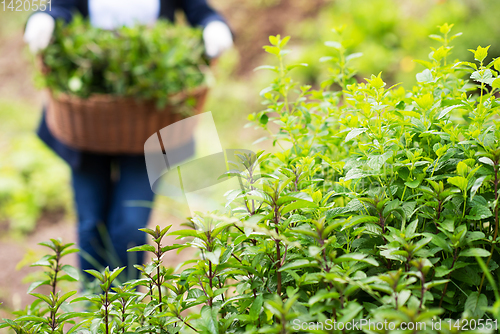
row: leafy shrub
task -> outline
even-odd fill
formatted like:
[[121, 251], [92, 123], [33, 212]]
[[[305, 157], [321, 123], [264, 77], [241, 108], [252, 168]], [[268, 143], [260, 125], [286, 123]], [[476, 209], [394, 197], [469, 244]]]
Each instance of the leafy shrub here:
[[[0, 153], [0, 221], [9, 225], [9, 231], [25, 233], [33, 231], [38, 220], [46, 213], [51, 214], [70, 211], [71, 196], [69, 189], [69, 169], [36, 138], [33, 133], [10, 141], [9, 145]], [[59, 175], [55, 179], [53, 175]]]
[[92, 27], [89, 22], [78, 16], [70, 24], [58, 22], [52, 44], [42, 52], [43, 61], [48, 68], [48, 73], [45, 74], [45, 85], [52, 90], [71, 94], [82, 97], [87, 97], [91, 94], [108, 94], [158, 100], [160, 105], [165, 104], [169, 95], [200, 86], [205, 80], [204, 72], [207, 64], [200, 30], [182, 25], [174, 25], [162, 19], [152, 27], [138, 25], [131, 27], [122, 27], [114, 31], [105, 30]]
[[[396, 326], [404, 322], [420, 327], [405, 332], [446, 333], [461, 332], [460, 326], [479, 328], [480, 333], [491, 333], [500, 318], [500, 297], [495, 277], [499, 277], [498, 226], [498, 194], [500, 157], [498, 119], [499, 61], [484, 63], [489, 47], [472, 49], [476, 63], [449, 61], [450, 24], [440, 28], [444, 45], [432, 51], [429, 61], [420, 61], [425, 69], [417, 75], [418, 84], [408, 91], [398, 85], [387, 88], [380, 74], [356, 83], [343, 42], [330, 42], [336, 62], [332, 63], [334, 76], [318, 90], [296, 84], [288, 74], [295, 66], [283, 62], [289, 37], [271, 36], [266, 51], [278, 58], [278, 66], [264, 66], [278, 74], [273, 83], [261, 92], [267, 109], [249, 116], [251, 121], [268, 131], [279, 148], [278, 153], [239, 157], [249, 168], [240, 174], [241, 188], [228, 193], [228, 214], [214, 213], [192, 217], [189, 229], [171, 232], [175, 236], [190, 239], [187, 243], [169, 246], [161, 243], [169, 228], [144, 229], [154, 243], [131, 249], [153, 253], [153, 263], [138, 267], [144, 278], [110, 288], [121, 269], [88, 272], [97, 278], [104, 293], [78, 298], [98, 306], [85, 314], [60, 312], [66, 295], [34, 295], [41, 301], [0, 326], [14, 328], [19, 334], [36, 331], [61, 332], [65, 322], [72, 317], [81, 317], [85, 320], [67, 332], [88, 328], [92, 333], [135, 332], [175, 333], [195, 331], [201, 333], [348, 333], [401, 333], [386, 326], [381, 329], [366, 326], [358, 330], [328, 330], [328, 320], [343, 323], [368, 319], [377, 323], [389, 322]], [[185, 269], [178, 275], [160, 264], [168, 251], [195, 246], [200, 252], [200, 258], [184, 262]], [[48, 259], [49, 277], [54, 277], [53, 261], [59, 259], [56, 249], [54, 257]], [[438, 329], [433, 324], [441, 318], [443, 323]], [[343, 90], [330, 90], [333, 83]]]
[[[383, 71], [385, 80], [390, 83], [403, 82], [406, 89], [414, 84], [415, 74], [419, 67], [411, 60], [427, 57], [428, 49], [421, 46], [427, 44], [427, 36], [435, 33], [436, 26], [446, 21], [453, 22], [458, 30], [468, 33], [456, 41], [454, 53], [459, 59], [472, 61], [473, 57], [466, 49], [472, 45], [486, 45], [494, 43], [494, 37], [500, 33], [500, 27], [496, 15], [500, 8], [500, 2], [493, 0], [474, 1], [466, 0], [441, 1], [431, 0], [414, 1], [404, 0], [373, 0], [368, 2], [361, 0], [331, 1], [320, 11], [319, 15], [292, 25], [288, 30], [294, 37], [302, 40], [302, 51], [299, 56], [301, 62], [309, 62], [310, 66], [300, 70], [309, 82], [319, 83], [329, 75], [322, 70], [321, 64], [317, 63], [318, 55], [324, 55], [328, 48], [323, 42], [330, 38], [330, 30], [325, 28], [333, 24], [346, 26], [345, 38], [350, 40], [349, 50], [363, 53], [364, 57], [359, 58], [356, 63], [356, 67], [362, 78], [371, 74]], [[493, 56], [500, 56], [500, 45], [492, 45], [489, 53]]]

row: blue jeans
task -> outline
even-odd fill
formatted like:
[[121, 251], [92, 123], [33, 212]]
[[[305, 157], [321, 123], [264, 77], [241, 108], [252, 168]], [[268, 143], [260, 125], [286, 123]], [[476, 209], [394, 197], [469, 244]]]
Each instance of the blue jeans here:
[[84, 255], [80, 255], [80, 265], [82, 270], [91, 269], [101, 270], [108, 265], [112, 269], [119, 266], [127, 266], [126, 274], [129, 279], [137, 277], [139, 273], [132, 264], [144, 264], [144, 252], [126, 252], [129, 248], [147, 243], [146, 233], [137, 230], [146, 227], [150, 214], [154, 195], [149, 185], [144, 156], [110, 156], [93, 154], [86, 157], [85, 161], [77, 168], [72, 168], [72, 182], [74, 190], [74, 196], [78, 217], [78, 244]]

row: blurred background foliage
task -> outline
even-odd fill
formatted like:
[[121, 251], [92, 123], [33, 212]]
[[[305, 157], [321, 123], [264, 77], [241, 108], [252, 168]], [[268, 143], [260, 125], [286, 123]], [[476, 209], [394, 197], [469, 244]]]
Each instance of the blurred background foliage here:
[[[453, 58], [473, 59], [469, 49], [492, 44], [490, 54], [495, 56], [500, 54], [500, 43], [495, 44], [500, 31], [500, 22], [497, 18], [500, 11], [500, 1], [495, 0], [294, 0], [210, 0], [211, 4], [223, 13], [235, 33], [236, 48], [223, 55], [213, 70], [217, 81], [212, 90], [205, 110], [212, 110], [224, 148], [250, 148], [252, 141], [261, 136], [251, 130], [241, 131], [246, 121], [246, 115], [261, 108], [261, 100], [258, 94], [268, 81], [271, 74], [264, 71], [253, 72], [254, 67], [267, 63], [268, 59], [262, 50], [271, 34], [291, 35], [292, 58], [298, 62], [312, 64], [295, 72], [301, 82], [317, 85], [331, 74], [317, 60], [330, 54], [332, 50], [323, 43], [334, 38], [331, 28], [344, 25], [349, 44], [349, 51], [364, 53], [356, 62], [359, 80], [381, 72], [385, 81], [391, 83], [404, 82], [410, 85], [416, 74], [424, 68], [412, 59], [428, 59], [428, 45], [438, 45], [427, 37], [438, 32], [437, 26], [446, 22], [454, 24], [453, 32], [463, 32], [462, 36], [454, 41]], [[0, 11], [0, 232], [8, 231], [20, 234], [33, 231], [39, 222], [59, 220], [73, 221], [72, 215], [69, 171], [65, 164], [41, 143], [33, 133], [39, 118], [44, 95], [33, 87], [34, 61], [24, 47], [22, 40], [23, 26], [29, 13]], [[259, 148], [266, 147], [263, 142]]]
[[500, 10], [500, 2], [493, 0], [369, 0], [351, 0], [347, 1], [333, 1], [324, 7], [317, 16], [292, 25], [288, 31], [293, 37], [302, 39], [297, 57], [301, 61], [313, 65], [300, 70], [303, 78], [311, 83], [318, 83], [326, 79], [328, 75], [318, 64], [317, 58], [328, 54], [329, 48], [323, 44], [332, 38], [331, 26], [345, 26], [345, 31], [351, 51], [363, 53], [356, 65], [361, 79], [382, 71], [383, 78], [391, 83], [403, 82], [410, 87], [415, 81], [415, 72], [424, 69], [412, 60], [415, 59], [428, 60], [429, 46], [436, 46], [440, 44], [429, 40], [429, 36], [438, 32], [437, 26], [446, 22], [454, 25], [453, 33], [462, 32], [462, 36], [453, 42], [452, 59], [473, 60], [472, 53], [467, 50], [477, 47], [491, 45], [490, 51], [492, 55], [500, 55], [500, 43], [496, 43], [495, 36], [500, 35], [500, 24], [496, 15]]

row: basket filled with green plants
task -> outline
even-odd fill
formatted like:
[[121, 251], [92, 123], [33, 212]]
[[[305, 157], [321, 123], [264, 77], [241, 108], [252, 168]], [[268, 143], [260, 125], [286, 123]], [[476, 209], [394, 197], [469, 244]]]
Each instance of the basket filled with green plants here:
[[[201, 30], [181, 25], [174, 25], [165, 21], [160, 21], [152, 27], [140, 25], [132, 27], [122, 27], [116, 30], [105, 30], [92, 27], [88, 21], [78, 16], [69, 25], [58, 21], [52, 42], [41, 55], [43, 84], [49, 91], [50, 100], [47, 110], [47, 125], [56, 138], [69, 146], [86, 151], [109, 153], [142, 153], [148, 137], [162, 128], [201, 111], [204, 103], [207, 91], [205, 80], [209, 60], [205, 57]], [[187, 129], [179, 134], [178, 143], [186, 143], [191, 140], [193, 129]]]

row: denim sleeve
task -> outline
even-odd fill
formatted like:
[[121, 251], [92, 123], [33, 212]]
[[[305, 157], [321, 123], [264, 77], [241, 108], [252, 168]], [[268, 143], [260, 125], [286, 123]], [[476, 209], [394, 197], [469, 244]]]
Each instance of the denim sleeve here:
[[207, 0], [179, 0], [180, 7], [186, 15], [187, 19], [192, 26], [200, 26], [204, 27], [209, 23], [216, 20], [220, 21], [225, 22], [221, 15], [218, 14], [207, 2]]
[[73, 16], [73, 12], [77, 9], [77, 0], [51, 0], [51, 6], [46, 8], [45, 12], [50, 15], [56, 20], [62, 18], [66, 22], [70, 22]]

